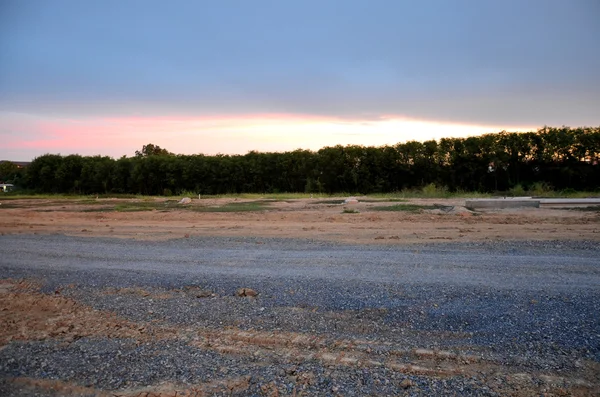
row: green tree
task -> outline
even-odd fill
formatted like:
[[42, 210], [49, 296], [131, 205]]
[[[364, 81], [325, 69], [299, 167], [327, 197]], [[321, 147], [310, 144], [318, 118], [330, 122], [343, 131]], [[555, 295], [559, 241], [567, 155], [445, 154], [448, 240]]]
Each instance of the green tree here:
[[0, 163], [0, 183], [9, 183], [14, 184], [16, 180], [20, 178], [22, 171], [17, 165], [9, 161], [4, 161]]
[[136, 157], [159, 156], [170, 155], [174, 155], [166, 149], [160, 147], [160, 146], [149, 143], [149, 144], [143, 146], [141, 151], [136, 151], [135, 153]]
[[25, 178], [25, 186], [40, 192], [49, 193], [56, 193], [61, 192], [58, 182], [56, 179], [56, 172], [60, 167], [62, 163], [63, 157], [56, 154], [45, 154], [34, 159], [26, 169]]

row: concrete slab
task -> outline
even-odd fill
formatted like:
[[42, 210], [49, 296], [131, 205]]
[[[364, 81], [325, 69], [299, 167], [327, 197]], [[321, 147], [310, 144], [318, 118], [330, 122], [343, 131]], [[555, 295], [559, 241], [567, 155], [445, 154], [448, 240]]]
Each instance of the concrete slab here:
[[530, 207], [539, 208], [540, 204], [540, 201], [526, 198], [522, 199], [509, 198], [505, 199], [472, 199], [466, 200], [465, 207], [472, 210], [483, 209], [494, 209], [515, 208]]
[[537, 200], [539, 200], [541, 205], [564, 205], [568, 206], [569, 205], [600, 205], [600, 198], [577, 198], [573, 199], [557, 198], [541, 198]]
[[557, 198], [543, 198], [521, 197], [509, 197], [505, 198], [477, 199], [470, 199], [466, 200], [465, 207], [472, 210], [481, 209], [495, 209], [512, 208], [531, 207], [538, 208], [542, 206], [571, 207], [600, 205], [600, 198], [583, 198], [579, 199]]

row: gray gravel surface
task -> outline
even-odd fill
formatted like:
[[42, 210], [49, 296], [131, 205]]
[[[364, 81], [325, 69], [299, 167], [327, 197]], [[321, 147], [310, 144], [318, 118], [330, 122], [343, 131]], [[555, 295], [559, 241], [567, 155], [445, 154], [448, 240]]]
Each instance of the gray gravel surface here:
[[[374, 357], [387, 357], [393, 349], [438, 349], [477, 356], [506, 368], [508, 372], [567, 374], [580, 369], [582, 360], [600, 362], [600, 248], [596, 243], [583, 241], [459, 243], [402, 246], [361, 246], [288, 239], [250, 238], [192, 238], [162, 242], [68, 237], [59, 235], [41, 236], [0, 236], [0, 270], [4, 278], [33, 278], [43, 281], [43, 290], [48, 293], [74, 284], [63, 293], [97, 309], [111, 311], [137, 323], [158, 320], [167, 325], [182, 328], [199, 327], [218, 330], [234, 327], [244, 330], [310, 333], [328, 340], [366, 340], [372, 343]], [[0, 372], [4, 379], [21, 376], [46, 379], [58, 379], [107, 390], [146, 386], [168, 381], [183, 384], [197, 384], [221, 377], [248, 376], [250, 386], [239, 395], [262, 395], [265, 385], [275, 382], [283, 393], [292, 393], [295, 384], [291, 379], [295, 373], [312, 373], [315, 379], [303, 389], [310, 395], [500, 395], [483, 375], [439, 377], [401, 373], [385, 367], [344, 367], [311, 360], [293, 364], [282, 358], [223, 354], [182, 341], [157, 341], [140, 345], [133, 340], [85, 338], [66, 344], [55, 341], [12, 342], [0, 351]], [[169, 299], [155, 299], [137, 294], [106, 294], [107, 288], [142, 287], [153, 293], [180, 291]], [[261, 294], [255, 300], [235, 297], [235, 291], [241, 287], [253, 288]], [[212, 292], [213, 296], [200, 298], [183, 290], [191, 285]], [[9, 383], [1, 382], [0, 392], [17, 395], [21, 392]], [[503, 374], [492, 382], [501, 382]]]

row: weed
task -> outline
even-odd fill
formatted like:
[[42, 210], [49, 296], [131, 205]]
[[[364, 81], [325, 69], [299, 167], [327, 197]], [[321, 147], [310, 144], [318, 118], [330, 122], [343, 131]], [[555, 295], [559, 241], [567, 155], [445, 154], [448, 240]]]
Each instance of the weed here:
[[556, 194], [552, 187], [548, 184], [543, 182], [535, 182], [528, 190], [529, 194], [533, 196], [540, 197], [556, 196]]
[[434, 182], [422, 187], [421, 191], [423, 195], [423, 197], [431, 197], [435, 198], [444, 197], [448, 196], [448, 188], [445, 186], [437, 186]]
[[[370, 194], [369, 196], [372, 200], [383, 199], [382, 201], [394, 201], [401, 202], [411, 198], [483, 198], [492, 196], [488, 193], [474, 192], [469, 192], [461, 190], [454, 192], [450, 192], [447, 187], [441, 185], [441, 187], [431, 183], [419, 189], [404, 189], [400, 192], [381, 194]], [[360, 201], [368, 201], [364, 199]]]
[[460, 189], [450, 194], [451, 197], [462, 198], [487, 198], [491, 197], [491, 193], [484, 193], [476, 191], [472, 191], [472, 192], [461, 190]]
[[526, 191], [520, 183], [509, 189], [509, 195], [513, 197], [521, 197], [526, 195]]
[[358, 210], [350, 208], [344, 208], [342, 212], [342, 213], [349, 214], [356, 214], [361, 213]]
[[[182, 197], [188, 197], [192, 198], [199, 197], [197, 196], [201, 193], [194, 191], [187, 190], [183, 190], [178, 192], [178, 195]], [[202, 194], [201, 197], [203, 196]]]

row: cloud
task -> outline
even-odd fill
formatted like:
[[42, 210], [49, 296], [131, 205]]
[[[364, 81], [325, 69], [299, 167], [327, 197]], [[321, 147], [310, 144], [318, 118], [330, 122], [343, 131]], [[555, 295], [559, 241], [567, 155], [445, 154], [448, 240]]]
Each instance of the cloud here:
[[[489, 123], [552, 123], [563, 120], [571, 124], [590, 124], [597, 119], [600, 57], [596, 47], [600, 29], [595, 20], [600, 8], [596, 2], [583, 0], [568, 2], [554, 0], [486, 2], [463, 1], [449, 2], [347, 1], [342, 4], [317, 1], [291, 2], [180, 2], [176, 8], [157, 1], [106, 1], [101, 6], [65, 0], [53, 2], [10, 2], [0, 32], [0, 48], [3, 61], [0, 65], [0, 106], [4, 110], [69, 114], [155, 114], [184, 113], [190, 115], [269, 113], [315, 114], [332, 117], [361, 117], [390, 113], [441, 121]], [[569, 102], [583, 97], [586, 100], [571, 106]], [[522, 102], [534, 104], [523, 111]]]
[[[320, 135], [320, 146], [332, 144], [330, 137], [365, 137], [357, 122], [380, 132], [387, 121], [414, 120], [469, 129], [517, 129], [550, 125], [600, 125], [600, 55], [598, 51], [600, 3], [592, 0], [509, 0], [496, 2], [463, 0], [431, 0], [424, 2], [388, 0], [330, 2], [315, 0], [296, 2], [258, 0], [250, 2], [227, 0], [216, 2], [181, 1], [175, 4], [156, 0], [107, 1], [93, 3], [74, 0], [30, 1], [4, 0], [0, 14], [0, 112], [13, 114], [9, 125], [0, 126], [4, 148], [29, 142], [30, 148], [92, 151], [129, 154], [143, 143], [174, 142], [183, 149], [206, 150], [196, 134], [216, 145], [217, 136], [238, 137], [240, 141], [210, 147], [225, 152], [261, 147], [277, 150], [306, 146], [306, 122], [316, 130], [334, 131], [333, 123], [347, 126], [341, 132]], [[251, 133], [235, 120], [251, 123], [270, 114], [257, 125], [272, 134], [263, 137], [257, 129]], [[304, 133], [289, 133], [302, 124]]]
[[[317, 150], [325, 146], [345, 145], [352, 144], [370, 146], [393, 145], [403, 141], [436, 139], [453, 136], [466, 136], [501, 131], [501, 127], [439, 123], [407, 119], [400, 116], [388, 115], [377, 120], [349, 120], [327, 117], [303, 116], [284, 114], [254, 114], [231, 117], [226, 115], [207, 117], [88, 117], [79, 119], [61, 118], [26, 117], [19, 115], [0, 113], [0, 136], [9, 138], [4, 147], [13, 160], [32, 158], [47, 152], [67, 154], [75, 153], [85, 155], [131, 156], [145, 144], [153, 143], [179, 154], [244, 154], [249, 151], [282, 151], [300, 149]], [[16, 134], [15, 131], [25, 131], [25, 134]], [[21, 124], [21, 119], [29, 120]]]

